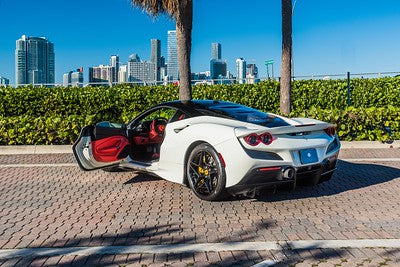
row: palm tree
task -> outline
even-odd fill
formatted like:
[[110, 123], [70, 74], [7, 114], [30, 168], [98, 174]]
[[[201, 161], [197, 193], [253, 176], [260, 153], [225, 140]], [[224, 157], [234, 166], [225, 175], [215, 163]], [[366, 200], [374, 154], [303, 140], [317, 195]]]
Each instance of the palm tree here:
[[132, 4], [142, 9], [149, 14], [156, 17], [160, 14], [167, 14], [176, 20], [176, 33], [180, 78], [179, 99], [184, 101], [191, 100], [192, 96], [191, 91], [191, 69], [190, 65], [191, 45], [192, 22], [193, 14], [193, 4], [192, 0], [132, 0]]
[[282, 114], [287, 115], [290, 113], [291, 95], [291, 71], [292, 67], [291, 63], [292, 59], [292, 0], [282, 0], [282, 55], [281, 70], [280, 93], [280, 110]]

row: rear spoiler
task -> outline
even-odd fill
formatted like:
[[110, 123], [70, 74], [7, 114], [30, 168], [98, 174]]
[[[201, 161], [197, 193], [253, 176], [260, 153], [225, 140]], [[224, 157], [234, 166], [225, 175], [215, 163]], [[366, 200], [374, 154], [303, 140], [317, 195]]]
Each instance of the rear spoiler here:
[[275, 134], [284, 134], [304, 132], [319, 131], [321, 131], [329, 127], [333, 127], [335, 125], [328, 123], [324, 122], [320, 122], [318, 123], [302, 124], [285, 126], [270, 128], [264, 127], [262, 126], [258, 127], [254, 127], [254, 123], [248, 126], [250, 128], [244, 127], [239, 127], [235, 128], [235, 135], [238, 137], [243, 137], [248, 135], [252, 133], [261, 134], [267, 132], [268, 132], [274, 135]]

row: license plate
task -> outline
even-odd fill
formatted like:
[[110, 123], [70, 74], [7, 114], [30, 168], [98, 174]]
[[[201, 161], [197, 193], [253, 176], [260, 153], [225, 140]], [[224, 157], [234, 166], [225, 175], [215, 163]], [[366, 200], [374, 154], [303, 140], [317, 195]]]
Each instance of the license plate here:
[[313, 163], [318, 161], [318, 157], [317, 154], [316, 149], [304, 149], [299, 151], [300, 155], [300, 159], [302, 164], [306, 164]]

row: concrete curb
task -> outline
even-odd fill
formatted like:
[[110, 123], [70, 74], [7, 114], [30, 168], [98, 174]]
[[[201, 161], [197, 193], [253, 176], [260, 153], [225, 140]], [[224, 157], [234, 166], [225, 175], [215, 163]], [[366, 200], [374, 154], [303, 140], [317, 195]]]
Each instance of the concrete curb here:
[[[0, 155], [6, 155], [29, 154], [68, 154], [72, 153], [72, 145], [17, 145], [13, 146], [0, 146]], [[350, 142], [346, 141], [342, 141], [341, 144], [342, 145], [341, 149], [382, 149], [393, 148], [400, 149], [400, 140], [397, 140], [390, 143], [384, 143], [377, 141], [352, 141]]]
[[341, 141], [341, 148], [344, 149], [376, 149], [395, 148], [400, 148], [400, 140], [394, 140], [396, 141], [386, 142], [385, 143], [378, 141]]
[[72, 153], [72, 146], [70, 145], [16, 145], [14, 146], [0, 146], [0, 155], [7, 155], [28, 154], [67, 154]]

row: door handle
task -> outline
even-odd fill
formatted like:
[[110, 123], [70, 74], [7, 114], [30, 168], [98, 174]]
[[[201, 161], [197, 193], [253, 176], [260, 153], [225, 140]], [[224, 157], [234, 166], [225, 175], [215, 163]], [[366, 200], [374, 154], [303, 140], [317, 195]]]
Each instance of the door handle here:
[[188, 125], [185, 126], [177, 128], [174, 129], [174, 132], [177, 133], [178, 133], [182, 130], [190, 126]]

